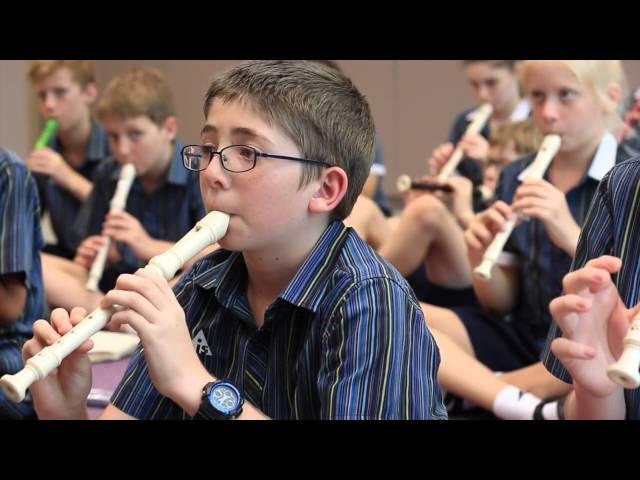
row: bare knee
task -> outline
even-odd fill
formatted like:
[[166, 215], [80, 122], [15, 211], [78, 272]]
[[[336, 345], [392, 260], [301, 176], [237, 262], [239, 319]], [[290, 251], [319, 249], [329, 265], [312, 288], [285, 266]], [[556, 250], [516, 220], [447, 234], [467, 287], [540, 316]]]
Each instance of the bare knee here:
[[424, 195], [411, 202], [402, 214], [410, 218], [412, 222], [424, 229], [433, 229], [440, 228], [446, 220], [451, 215], [443, 202], [431, 195]]

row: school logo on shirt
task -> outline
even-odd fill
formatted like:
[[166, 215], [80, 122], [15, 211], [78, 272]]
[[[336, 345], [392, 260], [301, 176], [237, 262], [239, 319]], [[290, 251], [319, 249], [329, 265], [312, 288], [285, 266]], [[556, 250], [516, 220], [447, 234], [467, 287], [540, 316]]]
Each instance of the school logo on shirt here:
[[201, 329], [195, 336], [192, 340], [194, 348], [198, 354], [203, 354], [206, 356], [212, 356], [210, 348], [207, 342], [204, 334]]

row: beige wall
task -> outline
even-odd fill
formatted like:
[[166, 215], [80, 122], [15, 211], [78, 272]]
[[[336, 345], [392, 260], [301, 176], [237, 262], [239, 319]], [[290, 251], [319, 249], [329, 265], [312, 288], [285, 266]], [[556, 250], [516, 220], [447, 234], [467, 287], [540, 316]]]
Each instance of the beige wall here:
[[0, 61], [0, 145], [11, 149], [23, 157], [27, 153], [30, 142], [30, 134], [29, 125], [33, 122], [29, 118], [31, 110], [29, 100], [30, 91], [26, 79], [26, 67], [23, 61], [5, 61]]
[[[388, 171], [385, 188], [390, 194], [394, 192], [395, 178], [402, 173], [417, 175], [422, 173], [426, 159], [433, 148], [446, 138], [455, 114], [473, 104], [473, 99], [461, 72], [459, 61], [390, 61], [363, 61], [343, 60], [338, 62], [368, 98], [383, 142]], [[98, 83], [102, 88], [112, 76], [136, 65], [154, 66], [162, 70], [167, 76], [176, 94], [180, 136], [186, 142], [196, 141], [203, 122], [202, 104], [203, 96], [212, 76], [238, 62], [232, 61], [195, 61], [169, 60], [140, 61], [98, 61]], [[26, 61], [0, 61], [0, 143], [23, 155], [27, 153], [40, 128], [31, 90], [25, 79]], [[640, 61], [624, 61], [631, 86], [640, 86]]]

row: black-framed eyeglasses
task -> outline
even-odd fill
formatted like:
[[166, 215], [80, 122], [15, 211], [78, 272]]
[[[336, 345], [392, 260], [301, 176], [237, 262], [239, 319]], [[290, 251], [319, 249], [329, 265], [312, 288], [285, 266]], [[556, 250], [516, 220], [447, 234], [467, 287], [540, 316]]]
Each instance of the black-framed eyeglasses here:
[[182, 157], [184, 166], [188, 169], [194, 171], [204, 171], [209, 165], [214, 155], [219, 155], [221, 160], [222, 167], [226, 170], [231, 172], [240, 173], [248, 171], [254, 168], [256, 164], [257, 157], [264, 157], [298, 161], [308, 163], [321, 165], [327, 167], [333, 166], [325, 162], [295, 157], [263, 153], [250, 146], [244, 145], [229, 145], [217, 152], [213, 147], [205, 145], [188, 145], [182, 148]]

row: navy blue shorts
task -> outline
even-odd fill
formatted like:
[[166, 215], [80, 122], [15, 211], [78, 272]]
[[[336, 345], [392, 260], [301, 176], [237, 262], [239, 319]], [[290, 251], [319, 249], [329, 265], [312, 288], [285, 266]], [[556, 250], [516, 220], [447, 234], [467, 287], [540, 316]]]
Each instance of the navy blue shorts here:
[[539, 354], [542, 342], [529, 339], [514, 328], [513, 322], [508, 322], [501, 316], [490, 313], [480, 307], [472, 306], [453, 307], [452, 311], [458, 316], [465, 326], [476, 354], [476, 358], [493, 371], [509, 371], [531, 365], [539, 361]]
[[478, 305], [473, 287], [462, 288], [458, 289], [444, 287], [431, 283], [427, 277], [425, 267], [421, 265], [418, 269], [408, 276], [407, 280], [414, 291], [418, 300], [427, 303], [444, 308], [450, 308], [463, 305]]
[[76, 252], [70, 251], [59, 245], [55, 244], [47, 244], [43, 247], [42, 252], [57, 256], [71, 260], [73, 260]]

